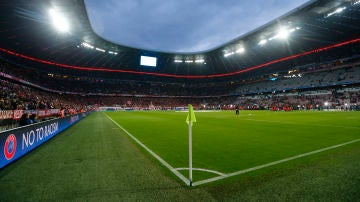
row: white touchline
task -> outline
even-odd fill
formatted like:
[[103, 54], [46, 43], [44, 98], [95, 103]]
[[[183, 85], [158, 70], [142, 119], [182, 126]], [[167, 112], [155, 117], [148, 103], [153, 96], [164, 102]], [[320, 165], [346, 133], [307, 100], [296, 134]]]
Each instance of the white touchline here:
[[328, 150], [333, 149], [350, 144], [360, 141], [360, 139], [356, 139], [351, 141], [336, 145], [317, 150], [311, 152], [305, 153], [291, 157], [276, 161], [265, 164], [250, 168], [231, 173], [221, 176], [200, 181], [193, 183], [193, 186], [196, 186], [204, 184], [215, 181], [234, 176], [242, 174], [260, 169], [278, 164], [296, 159], [314, 154], [322, 152]]
[[124, 128], [116, 122], [110, 117], [106, 114], [105, 114], [107, 117], [109, 119], [122, 130], [131, 138], [142, 147], [147, 151], [163, 165], [166, 167], [173, 173], [182, 180], [185, 184], [189, 184], [189, 180], [185, 177], [159, 156], [151, 150], [136, 138]]

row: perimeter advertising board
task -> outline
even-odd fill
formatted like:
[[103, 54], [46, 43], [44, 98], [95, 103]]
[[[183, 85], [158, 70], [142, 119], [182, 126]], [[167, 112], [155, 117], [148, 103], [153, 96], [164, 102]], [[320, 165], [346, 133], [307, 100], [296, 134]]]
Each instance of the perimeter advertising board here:
[[0, 133], [0, 169], [25, 155], [29, 152], [42, 144], [55, 136], [72, 125], [76, 123], [83, 118], [86, 117], [86, 113], [69, 116], [62, 118], [54, 119], [47, 121], [29, 125], [29, 126], [20, 127], [12, 130], [5, 131]]

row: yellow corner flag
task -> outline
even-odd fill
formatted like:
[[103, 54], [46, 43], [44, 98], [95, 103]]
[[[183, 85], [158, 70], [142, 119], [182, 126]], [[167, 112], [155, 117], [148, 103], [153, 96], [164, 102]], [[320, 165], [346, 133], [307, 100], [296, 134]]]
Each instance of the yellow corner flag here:
[[189, 131], [189, 185], [192, 186], [192, 152], [192, 126], [195, 121], [196, 123], [196, 118], [194, 113], [193, 106], [190, 104], [189, 103], [188, 108], [189, 112], [186, 121], [188, 125]]
[[188, 125], [190, 121], [191, 122], [193, 123], [197, 121], [196, 120], [195, 114], [193, 108], [193, 107], [190, 103], [188, 106], [189, 111], [186, 121]]

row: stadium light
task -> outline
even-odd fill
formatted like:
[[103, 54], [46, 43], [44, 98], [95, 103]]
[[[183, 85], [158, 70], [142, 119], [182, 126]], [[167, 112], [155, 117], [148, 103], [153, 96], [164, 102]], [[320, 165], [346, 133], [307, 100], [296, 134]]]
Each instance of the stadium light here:
[[[288, 38], [291, 31], [284, 28], [281, 28], [278, 33], [275, 37], [275, 38], [284, 39], [284, 40]], [[295, 31], [294, 29], [293, 31]]]
[[60, 32], [65, 33], [66, 33], [70, 31], [70, 27], [69, 23], [65, 17], [58, 11], [52, 8], [50, 9], [49, 10], [49, 14], [54, 27]]
[[340, 7], [342, 8], [338, 8], [334, 11], [337, 13], [341, 13], [344, 9], [345, 11], [346, 7]]
[[112, 51], [108, 51], [108, 53], [113, 55], [117, 55], [119, 53]]
[[197, 59], [196, 58], [195, 63], [204, 63], [206, 61], [203, 59]]
[[257, 44], [261, 45], [265, 45], [267, 42], [267, 40], [265, 39], [261, 39], [263, 40], [259, 40], [261, 41]]
[[224, 57], [228, 57], [236, 53], [234, 52], [229, 52], [227, 53], [226, 54], [225, 52]]
[[326, 17], [329, 17], [336, 14], [340, 13], [346, 9], [346, 7], [340, 7], [334, 10], [334, 11], [327, 14]]
[[95, 50], [105, 53], [106, 51], [104, 49], [98, 48], [96, 46]]
[[275, 39], [278, 39], [285, 40], [289, 37], [291, 33], [301, 29], [301, 28], [297, 26], [297, 27], [289, 29], [283, 27], [282, 29], [281, 27], [277, 34], [267, 39], [264, 39], [259, 42], [259, 45], [263, 45], [267, 43], [267, 41], [271, 41]]
[[94, 49], [94, 46], [86, 42], [82, 42], [81, 45], [86, 48], [93, 49]]
[[242, 53], [246, 52], [245, 51], [245, 48], [243, 47], [239, 48], [235, 51], [235, 52], [239, 54]]
[[177, 63], [182, 63], [183, 61], [179, 59], [175, 59], [174, 62]]

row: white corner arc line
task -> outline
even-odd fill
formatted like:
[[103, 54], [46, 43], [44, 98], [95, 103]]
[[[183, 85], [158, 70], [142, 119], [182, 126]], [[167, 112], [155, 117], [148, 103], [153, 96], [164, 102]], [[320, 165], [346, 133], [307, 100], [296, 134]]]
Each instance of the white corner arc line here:
[[136, 138], [124, 128], [116, 122], [110, 117], [106, 114], [104, 113], [107, 117], [109, 119], [122, 130], [131, 138], [138, 144], [142, 147], [148, 152], [155, 158], [164, 166], [166, 167], [179, 178], [187, 185], [190, 183], [188, 179], [175, 169], [169, 164], [159, 156], [151, 150]]
[[[192, 168], [192, 170], [202, 171], [216, 174], [221, 176], [225, 176], [227, 175], [218, 171], [206, 169], [200, 168]], [[174, 169], [178, 171], [181, 170], [189, 170], [189, 168], [176, 168]]]
[[196, 186], [212, 182], [226, 178], [238, 175], [257, 170], [267, 167], [293, 160], [303, 157], [311, 155], [325, 151], [333, 149], [340, 147], [360, 141], [360, 139], [355, 139], [355, 140], [332, 146], [317, 150], [305, 153], [287, 158], [280, 160], [261, 165], [246, 169], [231, 173], [227, 174], [224, 176], [220, 176], [204, 180], [196, 182], [193, 183], [193, 186]]

